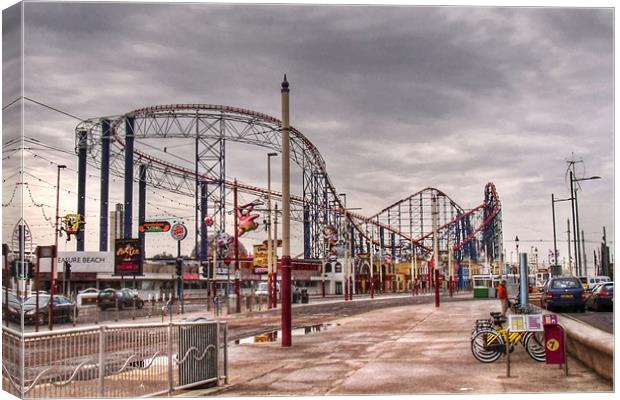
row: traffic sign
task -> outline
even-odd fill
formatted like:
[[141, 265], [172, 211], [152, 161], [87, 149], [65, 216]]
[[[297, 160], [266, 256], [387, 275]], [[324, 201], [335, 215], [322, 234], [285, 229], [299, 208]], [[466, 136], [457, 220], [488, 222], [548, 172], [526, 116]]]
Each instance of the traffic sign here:
[[165, 221], [146, 221], [139, 226], [139, 233], [164, 233], [170, 231], [171, 226], [169, 222]]
[[171, 227], [170, 232], [172, 238], [178, 241], [184, 240], [189, 232], [188, 231], [184, 224], [178, 223], [176, 223]]

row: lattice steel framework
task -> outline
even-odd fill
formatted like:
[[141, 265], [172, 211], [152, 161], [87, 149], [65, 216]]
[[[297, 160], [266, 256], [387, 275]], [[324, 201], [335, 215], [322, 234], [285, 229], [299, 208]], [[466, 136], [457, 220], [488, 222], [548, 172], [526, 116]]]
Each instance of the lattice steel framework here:
[[[102, 121], [110, 121], [110, 142], [109, 173], [120, 178], [125, 176], [125, 123], [129, 118], [134, 121], [133, 179], [137, 182], [140, 165], [146, 166], [145, 184], [153, 188], [198, 199], [200, 182], [206, 182], [208, 189], [208, 204], [212, 206], [217, 230], [225, 228], [226, 190], [233, 187], [233, 181], [226, 179], [226, 142], [245, 143], [281, 152], [281, 121], [268, 115], [245, 109], [226, 106], [198, 104], [176, 104], [143, 108], [118, 116], [91, 119], [78, 124], [76, 132], [87, 130], [87, 148], [89, 165], [101, 168], [102, 154]], [[322, 229], [326, 225], [336, 226], [340, 238], [344, 238], [344, 215], [358, 234], [353, 247], [354, 252], [368, 250], [371, 224], [376, 234], [374, 244], [380, 244], [379, 231], [384, 232], [383, 248], [393, 248], [396, 256], [412, 242], [418, 253], [430, 253], [432, 248], [431, 199], [434, 195], [438, 198], [440, 223], [439, 234], [440, 247], [446, 248], [449, 236], [456, 257], [476, 257], [477, 243], [475, 239], [482, 230], [485, 244], [496, 258], [501, 252], [501, 206], [493, 185], [489, 183], [485, 190], [485, 203], [466, 211], [444, 193], [434, 188], [427, 188], [395, 203], [370, 217], [346, 211], [327, 173], [324, 160], [314, 145], [295, 128], [291, 128], [291, 159], [302, 171], [302, 196], [291, 195], [291, 219], [303, 223], [304, 239], [304, 258], [321, 258], [325, 256]], [[194, 168], [181, 166], [154, 156], [144, 149], [148, 139], [194, 139], [196, 144]], [[238, 182], [239, 192], [265, 197], [267, 189]], [[272, 191], [273, 201], [279, 200], [281, 193]]]

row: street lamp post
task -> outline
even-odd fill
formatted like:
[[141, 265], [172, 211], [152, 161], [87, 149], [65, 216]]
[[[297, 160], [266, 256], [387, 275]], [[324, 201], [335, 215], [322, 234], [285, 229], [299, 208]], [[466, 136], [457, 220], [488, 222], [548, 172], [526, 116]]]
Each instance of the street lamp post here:
[[344, 236], [345, 240], [344, 259], [343, 273], [344, 293], [344, 300], [347, 301], [349, 300], [349, 282], [348, 278], [349, 274], [349, 259], [348, 255], [349, 245], [349, 241], [348, 220], [346, 216], [346, 207], [347, 209], [346, 200], [346, 193], [340, 193], [339, 196], [343, 197], [343, 212], [345, 220], [344, 221]]
[[282, 311], [281, 315], [282, 329], [282, 339], [281, 343], [282, 347], [289, 347], [292, 345], [291, 336], [291, 325], [292, 321], [291, 308], [291, 273], [290, 240], [290, 151], [289, 132], [290, 128], [289, 121], [289, 84], [284, 74], [284, 79], [281, 85], [282, 128], [282, 205], [282, 241], [283, 245], [282, 258], [282, 288], [281, 295]]
[[374, 297], [375, 286], [374, 277], [374, 225], [370, 224], [371, 229], [370, 254], [370, 298], [373, 299]]
[[272, 288], [275, 284], [273, 277], [273, 270], [274, 272], [272, 252], [273, 250], [272, 236], [271, 195], [271, 157], [277, 156], [278, 153], [272, 152], [267, 154], [267, 161], [268, 183], [267, 207], [268, 211], [267, 225], [268, 235], [268, 248], [267, 252], [268, 266], [268, 308], [272, 308], [273, 298], [273, 290]]
[[[51, 281], [50, 296], [49, 306], [48, 327], [51, 331], [53, 328], [53, 311], [54, 297], [56, 290], [57, 281], [58, 263], [58, 258], [57, 256], [52, 259]], [[60, 175], [61, 169], [65, 169], [67, 165], [57, 165], [57, 174], [56, 197], [55, 227], [55, 238], [54, 245], [56, 249], [58, 248], [59, 226], [59, 206], [60, 184]]]
[[574, 246], [576, 262], [576, 270], [578, 276], [582, 275], [581, 253], [581, 249], [579, 245], [580, 240], [579, 237], [580, 226], [579, 225], [578, 202], [577, 197], [577, 191], [574, 187], [574, 182], [577, 182], [589, 180], [596, 180], [602, 178], [599, 176], [594, 176], [586, 178], [575, 179], [572, 169], [570, 172], [571, 188], [571, 196], [573, 200], [573, 230]]
[[239, 247], [238, 208], [238, 192], [237, 181], [235, 178], [234, 185], [234, 211], [235, 219], [234, 217], [235, 240], [234, 256], [235, 258], [235, 284], [236, 306], [236, 314], [241, 312], [240, 285], [240, 277], [241, 271], [239, 263], [240, 263], [239, 254]]
[[[555, 212], [555, 203], [558, 202], [568, 201], [572, 201], [572, 196], [571, 198], [561, 199], [556, 199], [554, 198], [554, 194], [552, 192], [551, 196], [552, 202], [552, 209], [553, 231], [553, 237], [554, 253], [553, 257], [554, 261], [554, 265], [558, 265], [557, 256], [558, 258], [557, 241], [556, 231]], [[557, 270], [557, 267], [553, 267], [556, 268]]]

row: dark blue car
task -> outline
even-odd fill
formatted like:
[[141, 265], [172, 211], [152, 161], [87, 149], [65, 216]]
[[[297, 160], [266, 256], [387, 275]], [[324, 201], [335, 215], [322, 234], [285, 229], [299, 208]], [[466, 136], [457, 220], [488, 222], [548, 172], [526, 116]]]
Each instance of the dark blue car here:
[[543, 307], [549, 310], [558, 308], [569, 309], [575, 309], [581, 312], [585, 312], [585, 300], [587, 294], [580, 281], [577, 277], [553, 277], [548, 280], [543, 289], [541, 302]]
[[613, 302], [614, 282], [608, 282], [602, 284], [595, 289], [590, 296], [586, 301], [586, 307], [591, 310], [598, 311], [604, 308], [613, 309]]

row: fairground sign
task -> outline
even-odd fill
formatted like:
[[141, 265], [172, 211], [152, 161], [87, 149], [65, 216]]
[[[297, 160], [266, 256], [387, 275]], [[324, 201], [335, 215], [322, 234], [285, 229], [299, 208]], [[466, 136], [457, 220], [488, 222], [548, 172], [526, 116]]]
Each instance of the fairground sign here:
[[141, 254], [142, 252], [139, 239], [115, 239], [115, 252], [114, 275], [142, 275], [142, 259]]
[[170, 231], [171, 237], [176, 240], [179, 241], [184, 240], [188, 233], [188, 231], [185, 225], [179, 223], [175, 223], [172, 227]]
[[139, 233], [164, 233], [170, 231], [171, 227], [170, 223], [166, 221], [146, 221], [139, 226]]

